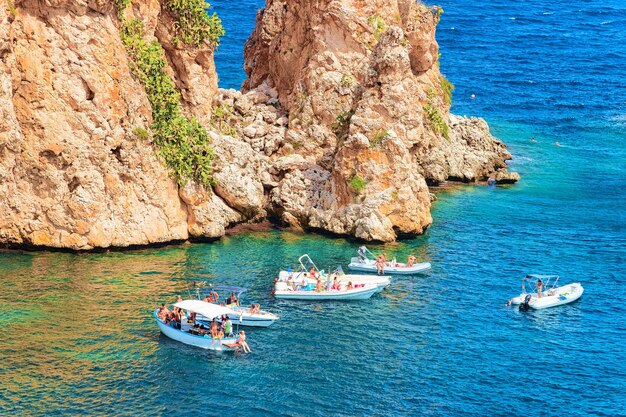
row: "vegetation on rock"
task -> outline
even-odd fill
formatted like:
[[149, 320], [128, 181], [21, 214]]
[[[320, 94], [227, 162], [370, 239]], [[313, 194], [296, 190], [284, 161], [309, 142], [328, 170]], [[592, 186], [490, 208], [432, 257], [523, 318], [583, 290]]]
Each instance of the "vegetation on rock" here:
[[187, 118], [181, 113], [180, 94], [166, 70], [167, 64], [162, 48], [156, 40], [148, 43], [143, 37], [143, 23], [136, 19], [122, 22], [121, 37], [130, 59], [132, 73], [142, 82], [152, 109], [153, 122], [151, 128], [158, 154], [173, 171], [173, 175], [179, 185], [183, 185], [187, 179], [192, 179], [206, 186], [214, 184], [211, 165], [214, 155], [207, 132], [195, 117]]
[[384, 139], [390, 136], [388, 132], [389, 131], [380, 131], [376, 133], [375, 133], [371, 140], [370, 141], [370, 147], [375, 147], [380, 145]]
[[229, 123], [229, 119], [233, 112], [233, 107], [223, 104], [218, 104], [213, 109], [213, 113], [211, 119], [211, 124], [224, 134], [231, 136], [236, 136], [236, 128]]
[[358, 193], [361, 193], [365, 188], [367, 184], [367, 182], [362, 178], [357, 175], [355, 175], [349, 180], [349, 184], [354, 191]]
[[443, 95], [444, 102], [447, 106], [451, 106], [452, 92], [455, 88], [455, 86], [448, 80], [442, 75], [440, 77], [440, 83], [444, 96]]
[[[175, 42], [197, 47], [201, 44], [206, 41], [215, 46], [219, 45], [219, 38], [224, 35], [224, 29], [218, 16], [214, 12], [211, 16], [207, 13], [207, 9], [210, 8], [210, 4], [204, 0], [162, 0], [164, 8], [172, 13], [176, 19], [176, 34], [174, 38]], [[116, 0], [119, 1], [127, 1], [125, 0]]]
[[386, 28], [385, 23], [382, 17], [378, 15], [376, 15], [368, 17], [368, 22], [370, 25], [374, 25], [374, 30], [373, 35], [376, 41], [379, 41], [382, 34], [385, 30]]
[[434, 15], [435, 15], [436, 21], [438, 23], [440, 22], [441, 16], [444, 12], [443, 8], [439, 6], [433, 6], [431, 10]]
[[441, 114], [435, 107], [430, 104], [426, 104], [424, 107], [427, 117], [434, 131], [441, 134], [445, 139], [449, 140], [449, 136], [448, 127]]
[[331, 128], [336, 135], [340, 138], [345, 134], [350, 122], [352, 116], [353, 116], [355, 112], [353, 109], [343, 112], [336, 117], [336, 122], [331, 125]]

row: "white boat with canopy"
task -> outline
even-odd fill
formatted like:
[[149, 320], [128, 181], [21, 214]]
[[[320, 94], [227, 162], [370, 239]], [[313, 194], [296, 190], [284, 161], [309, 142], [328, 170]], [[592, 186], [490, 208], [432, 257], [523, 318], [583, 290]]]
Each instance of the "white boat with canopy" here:
[[200, 314], [206, 317], [214, 318], [226, 314], [230, 311], [228, 308], [198, 300], [182, 300], [173, 305], [188, 312], [185, 319], [180, 324], [180, 329], [174, 326], [173, 323], [167, 324], [158, 317], [158, 308], [154, 312], [154, 316], [161, 332], [170, 338], [185, 344], [216, 351], [234, 351], [238, 347], [236, 338], [231, 338], [213, 339], [200, 327], [195, 325], [190, 318], [192, 313]]
[[317, 300], [355, 300], [368, 299], [375, 293], [382, 291], [390, 282], [389, 277], [365, 275], [350, 275], [344, 274], [340, 267], [334, 272], [328, 274], [318, 268], [308, 255], [304, 254], [298, 259], [300, 266], [298, 270], [294, 272], [289, 269], [280, 272], [275, 284], [275, 296], [280, 299]]
[[[280, 315], [261, 309], [259, 304], [253, 304], [249, 307], [245, 307], [241, 306], [241, 295], [248, 290], [242, 287], [232, 286], [213, 286], [209, 288], [209, 293], [206, 297], [216, 302], [223, 299], [226, 304], [224, 306], [229, 310], [226, 314], [233, 323], [243, 326], [258, 327], [268, 327], [278, 320]], [[196, 319], [206, 322], [213, 320], [202, 315], [198, 315]], [[236, 294], [236, 301], [228, 303], [230, 296], [224, 296], [224, 294]], [[197, 298], [202, 298], [200, 295], [200, 287], [196, 285], [196, 290]], [[215, 299], [214, 293], [221, 294], [219, 298]], [[216, 319], [221, 322], [221, 316]]]
[[391, 283], [390, 277], [384, 276], [380, 276], [349, 274], [345, 274], [340, 266], [334, 271], [328, 274], [324, 270], [320, 270], [307, 253], [298, 258], [299, 267], [295, 272], [290, 269], [280, 271], [277, 279], [275, 282], [275, 287], [276, 291], [294, 289], [298, 287], [309, 290], [315, 289], [318, 281], [318, 277], [322, 279], [326, 287], [331, 287], [336, 278], [342, 287], [346, 287], [351, 282], [353, 286], [374, 285], [378, 288], [376, 292], [380, 292]]
[[519, 305], [520, 310], [536, 309], [540, 309], [557, 306], [570, 303], [580, 298], [585, 290], [580, 283], [573, 283], [561, 286], [558, 285], [559, 276], [555, 275], [545, 275], [529, 274], [522, 279], [522, 293], [517, 297], [512, 298], [508, 303], [510, 305]]
[[[430, 262], [415, 263], [411, 262], [405, 263], [397, 262], [395, 258], [390, 261], [385, 262], [384, 273], [395, 275], [408, 275], [420, 273], [429, 270], [431, 266]], [[359, 257], [353, 257], [348, 267], [351, 270], [363, 272], [377, 273], [378, 270], [376, 256], [364, 246], [361, 246], [357, 251]]]

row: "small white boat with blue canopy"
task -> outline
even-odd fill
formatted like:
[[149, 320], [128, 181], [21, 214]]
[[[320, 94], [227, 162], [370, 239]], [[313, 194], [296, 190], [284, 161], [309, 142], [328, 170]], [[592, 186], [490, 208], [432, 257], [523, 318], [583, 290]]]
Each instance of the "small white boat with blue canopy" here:
[[336, 280], [340, 287], [346, 287], [351, 283], [353, 287], [361, 287], [364, 285], [374, 285], [377, 287], [376, 292], [380, 292], [391, 283], [390, 277], [384, 276], [380, 276], [349, 274], [345, 274], [340, 266], [334, 271], [327, 274], [324, 270], [320, 270], [307, 253], [298, 258], [299, 267], [295, 272], [290, 268], [280, 271], [277, 279], [275, 282], [275, 290], [278, 291], [293, 289], [294, 290], [298, 287], [311, 289], [315, 289], [319, 280], [323, 281], [325, 287], [329, 288], [332, 287]]
[[517, 297], [512, 298], [508, 303], [510, 305], [519, 305], [520, 310], [537, 309], [542, 309], [567, 304], [579, 299], [585, 291], [580, 283], [575, 283], [559, 286], [559, 276], [555, 275], [547, 275], [529, 274], [522, 279], [522, 293]]
[[[234, 286], [211, 286], [205, 299], [210, 299], [216, 302], [223, 299], [225, 303], [224, 307], [228, 308], [228, 313], [226, 313], [232, 322], [242, 326], [257, 327], [268, 327], [279, 319], [279, 315], [265, 310], [261, 309], [259, 304], [254, 303], [247, 307], [241, 306], [241, 295], [247, 291], [246, 288]], [[196, 319], [206, 322], [211, 321], [203, 315], [198, 315]], [[197, 297], [200, 298], [200, 290], [197, 285]], [[221, 316], [216, 319], [221, 323]], [[230, 297], [234, 295], [234, 300]], [[216, 298], [215, 294], [219, 295]]]
[[[397, 262], [395, 258], [384, 263], [384, 274], [401, 275], [410, 275], [420, 273], [429, 270], [431, 266], [430, 262], [415, 263], [415, 258], [409, 255], [409, 262], [405, 263]], [[358, 257], [352, 257], [348, 268], [355, 271], [377, 273], [378, 271], [376, 256], [364, 246], [362, 246], [357, 249]]]
[[[222, 351], [233, 351], [238, 349], [238, 342], [236, 338], [231, 338], [213, 339], [203, 327], [193, 322], [192, 313], [199, 314], [212, 319], [226, 314], [230, 311], [228, 308], [198, 300], [182, 300], [173, 305], [188, 312], [181, 323], [170, 322], [169, 325], [158, 317], [159, 309], [154, 310], [154, 316], [161, 332], [168, 337], [179, 342], [209, 350]], [[176, 325], [179, 324], [180, 328]]]

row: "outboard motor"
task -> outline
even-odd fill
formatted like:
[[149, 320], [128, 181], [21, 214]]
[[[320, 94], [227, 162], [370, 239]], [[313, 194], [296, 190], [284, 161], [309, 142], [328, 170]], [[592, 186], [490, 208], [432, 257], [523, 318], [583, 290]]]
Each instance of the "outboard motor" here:
[[524, 300], [519, 306], [519, 310], [522, 311], [527, 311], [531, 308], [530, 307], [529, 303], [531, 299], [532, 298], [530, 294], [527, 294]]

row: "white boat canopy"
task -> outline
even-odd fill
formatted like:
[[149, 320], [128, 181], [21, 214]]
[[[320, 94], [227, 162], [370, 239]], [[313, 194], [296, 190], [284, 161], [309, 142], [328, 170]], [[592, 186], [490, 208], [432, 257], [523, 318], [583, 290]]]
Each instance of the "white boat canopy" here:
[[175, 303], [174, 306], [193, 312], [198, 313], [210, 319], [224, 315], [232, 314], [232, 309], [222, 306], [205, 302], [200, 300], [189, 300], [185, 300]]

